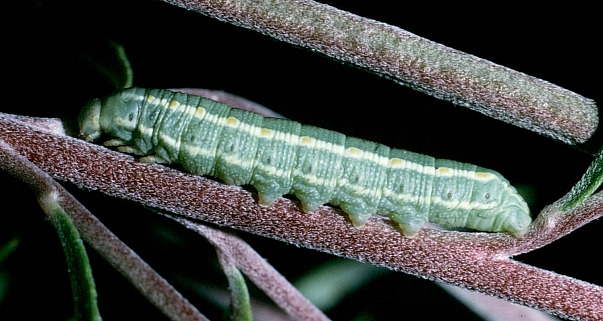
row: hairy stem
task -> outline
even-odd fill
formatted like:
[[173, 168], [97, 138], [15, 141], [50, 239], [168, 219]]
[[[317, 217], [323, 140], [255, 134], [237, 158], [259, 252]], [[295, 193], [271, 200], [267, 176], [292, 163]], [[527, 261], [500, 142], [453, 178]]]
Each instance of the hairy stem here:
[[[146, 206], [188, 217], [238, 229], [305, 247], [389, 268], [395, 270], [472, 289], [556, 314], [584, 320], [596, 320], [603, 312], [603, 288], [511, 260], [509, 256], [519, 253], [535, 243], [541, 246], [601, 216], [603, 212], [603, 194], [594, 194], [576, 208], [565, 224], [535, 224], [525, 237], [519, 240], [509, 236], [493, 233], [466, 233], [425, 229], [412, 239], [404, 237], [391, 222], [384, 218], [372, 217], [362, 229], [355, 229], [340, 211], [323, 205], [311, 217], [302, 212], [297, 202], [281, 198], [268, 208], [258, 206], [253, 194], [238, 187], [225, 185], [197, 176], [189, 175], [160, 165], [137, 163], [130, 157], [83, 141], [38, 130], [0, 114], [0, 135], [20, 153], [27, 156], [32, 162], [59, 179], [113, 196], [128, 199]], [[539, 241], [545, 235], [546, 242]]]
[[221, 253], [221, 260], [227, 260], [238, 268], [244, 273], [276, 303], [293, 318], [297, 320], [309, 319], [310, 320], [329, 320], [322, 312], [308, 301], [303, 295], [246, 243], [242, 240], [231, 234], [197, 223], [192, 220], [180, 217], [171, 217], [188, 228], [202, 235], [210, 241]]
[[[164, 279], [158, 274], [131, 249], [122, 242], [62, 187], [58, 184], [45, 172], [40, 169], [12, 148], [20, 144], [7, 140], [8, 144], [0, 140], [0, 170], [3, 170], [16, 177], [29, 186], [37, 195], [46, 195], [50, 192], [58, 194], [55, 198], [62, 209], [67, 213], [83, 239], [89, 244], [120, 272], [142, 293], [166, 315], [173, 320], [208, 320]], [[0, 128], [11, 131], [11, 127], [5, 127], [3, 123]], [[43, 153], [52, 154], [51, 147]], [[42, 205], [46, 207], [49, 203], [46, 200]], [[3, 133], [0, 137], [10, 138]], [[51, 156], [49, 161], [53, 161]]]
[[330, 6], [307, 0], [227, 0], [221, 1], [199, 0], [163, 0], [169, 3], [239, 26], [253, 30], [285, 42], [308, 49], [359, 67], [438, 98], [469, 108], [489, 116], [570, 144], [583, 143], [593, 134], [598, 124], [598, 112], [594, 101], [545, 81], [434, 42], [396, 27], [349, 13]]

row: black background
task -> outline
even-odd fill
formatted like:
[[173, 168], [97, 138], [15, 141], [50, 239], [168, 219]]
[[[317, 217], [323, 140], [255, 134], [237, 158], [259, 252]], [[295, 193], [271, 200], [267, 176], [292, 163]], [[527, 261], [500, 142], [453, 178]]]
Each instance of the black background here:
[[[564, 194], [578, 180], [593, 158], [587, 152], [602, 143], [597, 136], [583, 148], [577, 149], [412, 90], [369, 73], [316, 54], [216, 20], [157, 1], [38, 1], [21, 1], [4, 9], [2, 75], [4, 86], [1, 112], [46, 117], [59, 117], [71, 122], [87, 99], [106, 94], [113, 89], [96, 67], [96, 60], [106, 54], [109, 40], [123, 45], [132, 66], [135, 86], [166, 88], [191, 87], [223, 90], [265, 105], [291, 119], [416, 152], [472, 163], [499, 171], [522, 191], [534, 213]], [[600, 54], [598, 50], [600, 14], [593, 8], [565, 2], [564, 6], [530, 7], [496, 4], [480, 7], [466, 5], [384, 1], [327, 1], [335, 7], [397, 26], [435, 41], [546, 80], [601, 102]], [[0, 319], [16, 314], [27, 318], [66, 319], [71, 313], [70, 291], [62, 251], [54, 230], [37, 206], [34, 195], [18, 182], [2, 174], [1, 178], [5, 208], [0, 218], [0, 245], [16, 236], [22, 240], [19, 248], [0, 268], [0, 277], [8, 278], [10, 286], [0, 304]], [[225, 279], [215, 267], [214, 251], [200, 237], [133, 204], [66, 186], [121, 238], [170, 281], [205, 314], [213, 319], [220, 319], [220, 309], [214, 309], [190, 287], [193, 282], [212, 282], [213, 286], [225, 288]], [[326, 313], [335, 320], [349, 320], [361, 315], [379, 320], [402, 316], [422, 320], [437, 318], [480, 320], [473, 314], [429, 281], [394, 272], [386, 273]], [[594, 222], [554, 243], [516, 259], [556, 272], [601, 285], [600, 267], [596, 245], [602, 222]], [[90, 254], [99, 294], [99, 303], [104, 320], [139, 318], [158, 320], [166, 319], [91, 249]], [[291, 281], [333, 257], [327, 255], [243, 233], [240, 234]]]

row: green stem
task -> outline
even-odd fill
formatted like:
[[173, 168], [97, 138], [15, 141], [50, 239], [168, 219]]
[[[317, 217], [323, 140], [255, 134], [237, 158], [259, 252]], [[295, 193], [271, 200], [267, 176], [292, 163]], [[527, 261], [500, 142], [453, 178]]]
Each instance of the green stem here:
[[562, 210], [567, 211], [572, 209], [583, 202], [588, 197], [594, 193], [600, 186], [603, 182], [603, 149], [602, 147], [595, 156], [595, 158], [585, 173], [580, 180], [564, 197], [565, 201], [562, 206]]
[[1, 247], [0, 248], [0, 264], [12, 253], [15, 251], [18, 246], [20, 242], [20, 240], [16, 238], [14, 238]]
[[59, 204], [54, 193], [47, 193], [39, 200], [42, 206], [50, 218], [59, 236], [65, 255], [71, 283], [74, 305], [74, 314], [76, 320], [89, 320], [98, 321], [102, 320], [97, 304], [97, 294], [90, 264], [84, 244], [78, 232], [71, 219]]
[[243, 275], [230, 259], [219, 250], [218, 251], [218, 255], [223, 269], [227, 277], [231, 298], [231, 320], [242, 321], [252, 321], [253, 317], [251, 309], [250, 298], [247, 286]]

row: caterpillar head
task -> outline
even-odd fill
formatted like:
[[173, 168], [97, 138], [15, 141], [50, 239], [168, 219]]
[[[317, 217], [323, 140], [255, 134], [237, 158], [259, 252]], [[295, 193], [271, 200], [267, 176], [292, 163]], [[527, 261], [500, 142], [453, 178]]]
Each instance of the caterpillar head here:
[[132, 133], [135, 129], [138, 122], [139, 113], [142, 95], [131, 89], [127, 89], [116, 95], [112, 95], [102, 99], [94, 99], [88, 102], [83, 108], [80, 113], [78, 121], [80, 130], [79, 134], [85, 141], [92, 141], [98, 138], [104, 132], [116, 138], [129, 142], [132, 138]]
[[482, 206], [470, 210], [467, 227], [472, 229], [489, 231], [494, 232], [507, 232], [517, 237], [521, 237], [527, 232], [528, 228], [532, 221], [529, 208], [524, 200], [513, 186], [498, 173], [491, 171], [475, 173], [483, 176], [483, 180], [478, 180], [475, 185], [471, 201]]

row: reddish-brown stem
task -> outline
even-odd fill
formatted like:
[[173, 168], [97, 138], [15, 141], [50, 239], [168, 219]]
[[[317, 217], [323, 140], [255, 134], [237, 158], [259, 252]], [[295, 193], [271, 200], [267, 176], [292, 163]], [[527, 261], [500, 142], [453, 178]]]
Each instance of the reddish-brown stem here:
[[213, 228], [199, 224], [185, 218], [174, 218], [180, 223], [202, 235], [210, 241], [225, 256], [255, 283], [275, 302], [296, 320], [329, 320], [326, 316], [313, 305], [278, 272], [270, 265], [246, 243], [235, 236]]
[[521, 240], [501, 234], [451, 232], [425, 229], [412, 239], [404, 237], [387, 219], [373, 217], [362, 230], [354, 228], [342, 213], [330, 207], [322, 206], [312, 215], [302, 213], [297, 202], [282, 198], [267, 208], [259, 207], [253, 194], [235, 186], [227, 186], [202, 177], [193, 176], [159, 165], [137, 163], [130, 157], [75, 139], [37, 130], [3, 115], [0, 118], [0, 136], [38, 166], [56, 178], [87, 188], [188, 217], [242, 230], [306, 247], [386, 267], [395, 270], [469, 288], [531, 306], [559, 315], [584, 320], [597, 320], [603, 313], [603, 288], [511, 260], [509, 256], [546, 243], [561, 236], [593, 219], [602, 216], [603, 196], [595, 193], [585, 204], [574, 209], [574, 214], [563, 217], [574, 217], [567, 224], [536, 223], [530, 232]]
[[49, 193], [57, 194], [57, 201], [70, 217], [83, 239], [89, 244], [120, 272], [142, 293], [166, 315], [173, 320], [208, 320], [174, 288], [162, 277], [158, 274], [132, 250], [122, 242], [71, 195], [45, 172], [41, 170], [24, 157], [16, 152], [10, 145], [0, 139], [0, 170], [5, 171], [18, 178], [30, 187], [40, 198]]
[[239, 26], [253, 30], [291, 44], [305, 48], [354, 65], [431, 95], [474, 110], [495, 118], [571, 144], [582, 143], [592, 136], [598, 124], [597, 109], [594, 101], [545, 81], [434, 42], [399, 28], [359, 16], [311, 0], [226, 0], [220, 1], [198, 0], [163, 0], [169, 3]]

